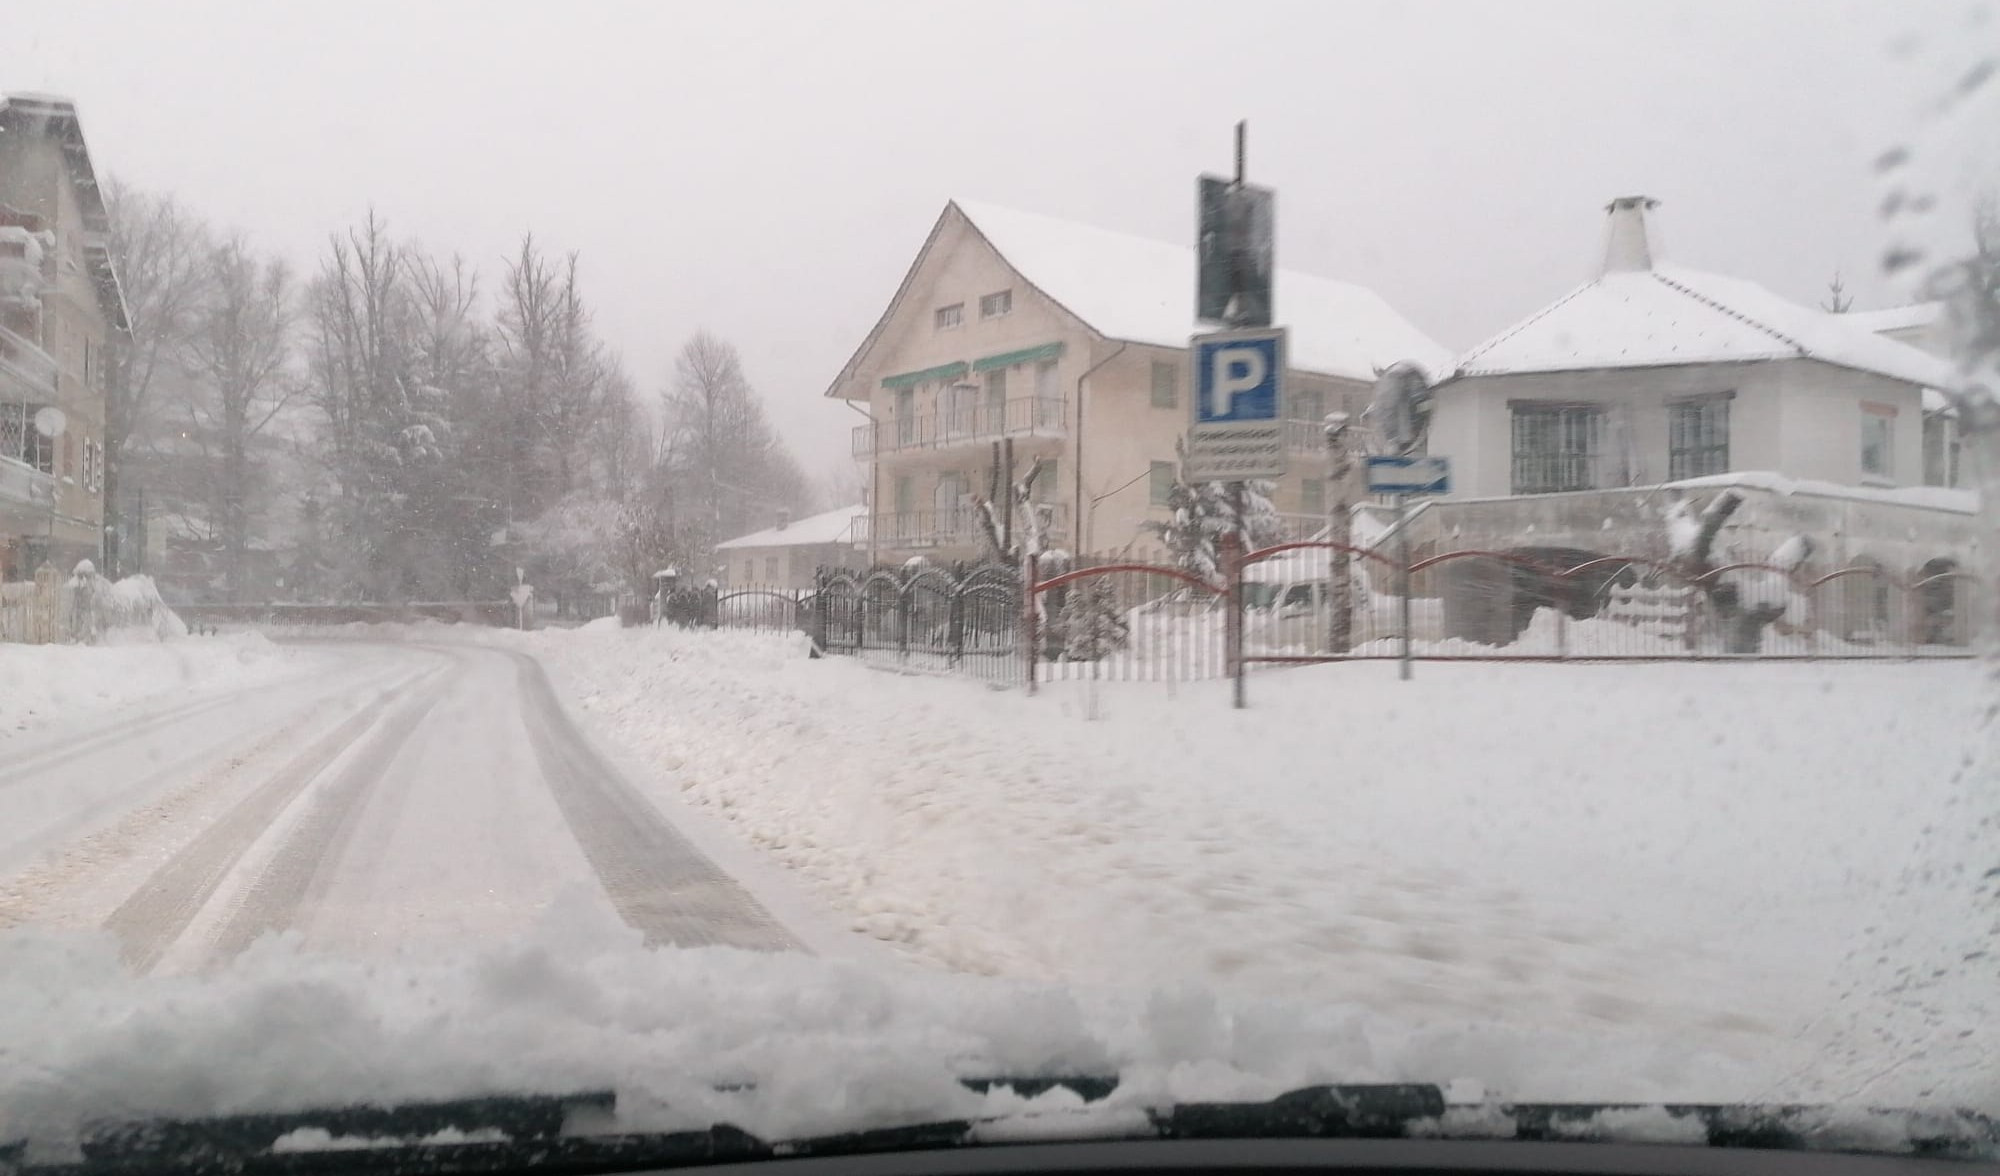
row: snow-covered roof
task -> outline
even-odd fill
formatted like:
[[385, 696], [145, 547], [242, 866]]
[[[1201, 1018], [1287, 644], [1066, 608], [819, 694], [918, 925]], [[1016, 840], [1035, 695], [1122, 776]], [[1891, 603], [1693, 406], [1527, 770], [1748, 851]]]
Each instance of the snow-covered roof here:
[[835, 543], [851, 537], [851, 529], [855, 520], [868, 514], [864, 505], [851, 505], [808, 517], [783, 526], [764, 529], [717, 544], [717, 550], [817, 545]]
[[1622, 197], [1610, 203], [1606, 255], [1600, 273], [1544, 309], [1471, 349], [1458, 361], [1457, 374], [1466, 376], [1805, 358], [1926, 386], [1943, 386], [1952, 376], [1946, 363], [1910, 345], [1878, 335], [1865, 316], [1832, 314], [1791, 302], [1750, 281], [1657, 262], [1645, 214], [1658, 204], [1647, 197]]
[[1849, 311], [1843, 316], [1847, 322], [1875, 333], [1903, 330], [1934, 325], [1942, 319], [1944, 304], [1938, 300], [1868, 311]]
[[58, 140], [69, 160], [72, 178], [83, 213], [86, 258], [104, 312], [119, 330], [129, 330], [130, 318], [122, 287], [108, 247], [108, 214], [73, 99], [57, 95], [23, 91], [0, 95], [0, 122], [33, 128]]
[[1458, 365], [1458, 374], [1468, 376], [1568, 370], [1805, 358], [1926, 386], [1949, 382], [1949, 366], [1915, 347], [1878, 335], [1848, 315], [1834, 315], [1790, 302], [1750, 281], [1659, 263], [1648, 269], [1608, 272], [1580, 286], [1550, 306], [1467, 352]]
[[[1196, 261], [1194, 248], [979, 202], [954, 199], [953, 204], [1023, 278], [1108, 339], [1183, 348], [1192, 334], [1215, 329], [1195, 321]], [[1290, 327], [1290, 362], [1297, 369], [1372, 382], [1376, 367], [1413, 359], [1435, 377], [1449, 370], [1451, 353], [1412, 325], [1369, 288], [1282, 268], [1273, 279], [1277, 322]]]

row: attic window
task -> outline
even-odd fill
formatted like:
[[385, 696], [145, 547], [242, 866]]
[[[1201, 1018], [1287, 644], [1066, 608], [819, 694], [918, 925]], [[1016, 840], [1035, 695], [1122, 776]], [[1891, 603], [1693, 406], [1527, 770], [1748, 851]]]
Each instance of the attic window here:
[[937, 308], [934, 313], [934, 323], [935, 329], [940, 330], [950, 329], [958, 327], [962, 324], [964, 304], [960, 302]]
[[990, 319], [1004, 316], [1010, 312], [1012, 306], [1011, 289], [982, 296], [980, 300], [980, 315], [982, 319]]

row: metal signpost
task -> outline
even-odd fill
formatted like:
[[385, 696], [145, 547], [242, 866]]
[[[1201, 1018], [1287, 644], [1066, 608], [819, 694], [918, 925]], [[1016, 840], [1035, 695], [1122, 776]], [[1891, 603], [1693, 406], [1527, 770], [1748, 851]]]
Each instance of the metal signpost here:
[[1399, 678], [1408, 681], [1412, 676], [1411, 605], [1410, 558], [1407, 526], [1409, 498], [1413, 495], [1436, 495], [1450, 493], [1449, 460], [1441, 456], [1368, 456], [1367, 461], [1368, 490], [1372, 493], [1395, 495], [1397, 502], [1396, 530], [1398, 539], [1400, 640]]
[[1198, 177], [1198, 209], [1196, 319], [1230, 329], [1190, 340], [1190, 428], [1188, 442], [1188, 477], [1195, 482], [1225, 481], [1237, 531], [1224, 559], [1231, 608], [1230, 645], [1235, 707], [1245, 706], [1240, 555], [1250, 546], [1243, 528], [1245, 479], [1282, 477], [1286, 466], [1281, 412], [1287, 338], [1282, 328], [1273, 329], [1275, 204], [1273, 191], [1246, 183], [1247, 124], [1239, 120], [1235, 129], [1234, 179], [1205, 175]]

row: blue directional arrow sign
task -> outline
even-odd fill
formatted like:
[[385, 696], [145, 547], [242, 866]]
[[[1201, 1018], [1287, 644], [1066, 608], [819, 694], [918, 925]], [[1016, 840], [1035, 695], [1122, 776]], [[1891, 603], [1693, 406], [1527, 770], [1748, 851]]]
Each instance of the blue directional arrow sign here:
[[1282, 416], [1287, 333], [1281, 328], [1200, 334], [1191, 340], [1189, 463], [1194, 480], [1221, 481], [1280, 477], [1287, 467]]
[[1367, 487], [1370, 493], [1400, 495], [1412, 494], [1437, 495], [1450, 493], [1450, 477], [1449, 458], [1442, 456], [1368, 456], [1367, 460]]

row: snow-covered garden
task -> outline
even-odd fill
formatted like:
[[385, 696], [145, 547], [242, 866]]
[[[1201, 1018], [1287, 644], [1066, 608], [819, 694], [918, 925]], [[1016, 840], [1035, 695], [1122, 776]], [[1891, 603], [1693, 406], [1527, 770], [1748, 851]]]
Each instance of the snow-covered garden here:
[[1409, 685], [1382, 664], [1333, 665], [1262, 674], [1255, 710], [1230, 712], [1219, 684], [1053, 685], [1038, 699], [958, 681], [888, 674], [845, 659], [807, 660], [797, 641], [767, 634], [603, 630], [518, 636], [548, 663], [573, 707], [663, 804], [691, 805], [804, 879], [817, 901], [854, 930], [929, 968], [1110, 988], [1186, 984], [1286, 1002], [1354, 1002], [1399, 1021], [1699, 1045], [1778, 1080], [1772, 1065], [1805, 1065], [1815, 1081], [1905, 1053], [1923, 1054], [1924, 1082], [1968, 1078], [1996, 1018], [1991, 970], [1965, 961], [1986, 946], [1973, 824], [1992, 818], [1992, 748], [1979, 740], [1986, 685], [1977, 663], [1554, 666], [1426, 665]]

